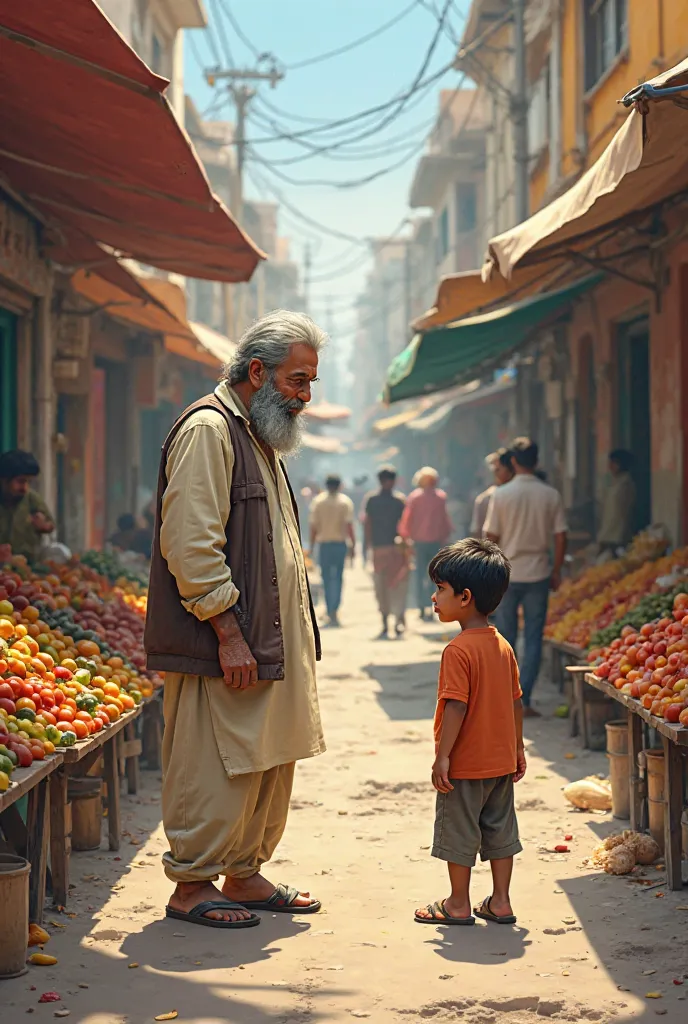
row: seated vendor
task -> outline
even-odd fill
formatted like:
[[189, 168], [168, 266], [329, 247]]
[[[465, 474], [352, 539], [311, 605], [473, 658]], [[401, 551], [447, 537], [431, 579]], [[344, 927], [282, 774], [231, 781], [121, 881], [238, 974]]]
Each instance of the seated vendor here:
[[55, 528], [53, 517], [45, 502], [32, 488], [32, 483], [39, 474], [41, 468], [33, 454], [19, 449], [0, 454], [0, 545], [10, 544], [13, 554], [24, 555], [30, 563], [37, 561], [40, 556], [42, 536], [53, 532]]

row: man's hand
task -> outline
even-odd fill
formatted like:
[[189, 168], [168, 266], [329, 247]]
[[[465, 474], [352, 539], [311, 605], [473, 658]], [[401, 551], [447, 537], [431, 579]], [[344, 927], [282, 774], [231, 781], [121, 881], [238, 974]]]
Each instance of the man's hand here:
[[517, 751], [517, 766], [516, 771], [513, 776], [514, 783], [520, 782], [526, 774], [527, 764], [524, 749], [522, 748]]
[[550, 589], [554, 592], [558, 590], [561, 584], [561, 569], [554, 569], [551, 576], [550, 583]]
[[38, 511], [31, 516], [31, 521], [35, 529], [40, 533], [49, 533], [53, 532], [55, 528], [53, 522], [42, 512]]
[[233, 688], [242, 690], [256, 685], [258, 675], [256, 662], [242, 634], [234, 612], [231, 610], [209, 619], [219, 640], [218, 655], [225, 683]]
[[438, 755], [432, 767], [432, 782], [435, 789], [440, 793], [448, 793], [454, 789], [449, 779], [449, 766], [450, 764], [449, 757], [439, 757]]

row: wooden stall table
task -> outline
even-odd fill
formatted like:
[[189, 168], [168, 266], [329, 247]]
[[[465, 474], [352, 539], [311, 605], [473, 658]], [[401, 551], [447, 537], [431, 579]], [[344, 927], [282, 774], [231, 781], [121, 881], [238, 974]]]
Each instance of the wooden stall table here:
[[130, 793], [135, 773], [130, 774], [129, 762], [132, 758], [137, 761], [140, 750], [140, 741], [131, 739], [131, 728], [143, 709], [141, 704], [100, 732], [69, 747], [59, 749], [64, 762], [61, 767], [50, 779], [50, 823], [51, 867], [54, 900], [57, 905], [65, 905], [69, 888], [69, 859], [71, 851], [67, 793], [69, 776], [84, 775], [98, 760], [102, 754], [104, 762], [104, 779], [107, 789], [108, 811], [108, 834], [109, 850], [115, 851], [119, 850], [121, 833], [120, 790], [120, 758], [125, 761]]
[[684, 753], [688, 752], [688, 729], [653, 715], [636, 700], [618, 690], [610, 683], [589, 672], [584, 676], [587, 683], [626, 708], [630, 713], [628, 717], [628, 752], [629, 760], [631, 828], [637, 831], [641, 829], [644, 794], [638, 770], [638, 756], [643, 748], [643, 721], [661, 735], [664, 751], [664, 801], [665, 805], [664, 824], [665, 846], [664, 855], [667, 873], [667, 883], [670, 889], [677, 891], [682, 889], [682, 830]]
[[570, 734], [573, 738], [585, 730], [583, 707], [581, 700], [582, 692], [577, 689], [575, 675], [572, 679], [566, 674], [570, 664], [585, 661], [586, 653], [583, 649], [571, 644], [558, 642], [545, 639], [544, 643], [550, 652], [551, 658], [553, 681], [565, 695], [569, 708]]
[[[31, 865], [29, 884], [29, 917], [31, 922], [42, 923], [45, 898], [49, 836], [49, 808], [50, 804], [49, 779], [62, 764], [62, 752], [59, 751], [41, 761], [36, 761], [28, 768], [16, 768], [12, 774], [12, 784], [8, 790], [0, 794], [0, 823], [3, 833], [16, 853], [24, 857]], [[22, 797], [28, 794], [27, 820], [25, 825], [15, 804]]]

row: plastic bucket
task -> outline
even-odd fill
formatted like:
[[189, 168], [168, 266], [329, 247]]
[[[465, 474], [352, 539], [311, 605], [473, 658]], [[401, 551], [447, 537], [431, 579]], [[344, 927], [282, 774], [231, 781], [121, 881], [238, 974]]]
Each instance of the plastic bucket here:
[[30, 864], [23, 858], [10, 854], [0, 854], [0, 920], [2, 924], [0, 931], [0, 980], [17, 977], [27, 972], [26, 959], [27, 954], [29, 917], [29, 886]]
[[648, 802], [649, 831], [657, 843], [663, 855], [665, 847], [664, 838], [665, 800], [664, 778], [664, 752], [660, 750], [645, 750], [644, 754], [646, 763], [646, 771]]

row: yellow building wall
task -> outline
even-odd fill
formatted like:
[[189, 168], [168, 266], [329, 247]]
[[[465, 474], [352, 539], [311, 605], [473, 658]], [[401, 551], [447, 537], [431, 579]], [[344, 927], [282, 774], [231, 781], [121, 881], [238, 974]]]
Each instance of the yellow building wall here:
[[[688, 0], [628, 0], [628, 48], [602, 79], [587, 95], [583, 94], [585, 61], [582, 24], [582, 0], [564, 0], [562, 7], [562, 125], [561, 129], [562, 145], [561, 175], [564, 180], [579, 173], [597, 159], [628, 114], [617, 101], [634, 86], [653, 77], [661, 71], [676, 64], [688, 55]], [[536, 211], [543, 203], [548, 183], [548, 167], [540, 166], [531, 178], [531, 210]]]

